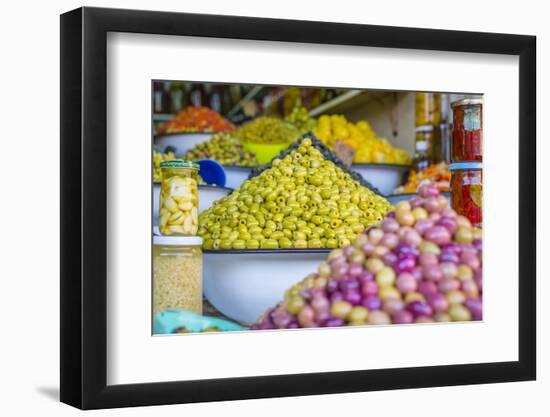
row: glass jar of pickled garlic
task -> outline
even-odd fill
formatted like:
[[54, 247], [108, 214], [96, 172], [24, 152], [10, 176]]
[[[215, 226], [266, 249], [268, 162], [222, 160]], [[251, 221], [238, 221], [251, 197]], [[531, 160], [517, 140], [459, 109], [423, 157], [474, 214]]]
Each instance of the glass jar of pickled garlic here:
[[195, 236], [153, 236], [153, 310], [154, 314], [170, 309], [184, 310], [202, 314], [202, 289], [203, 285], [202, 272], [203, 268], [202, 245], [202, 238]]
[[198, 228], [198, 180], [197, 176], [199, 168], [198, 163], [176, 159], [174, 160], [163, 161], [160, 165], [162, 175], [159, 208], [159, 217], [158, 221], [160, 233], [164, 235], [196, 235]]
[[459, 214], [468, 218], [474, 227], [481, 227], [482, 223], [482, 164], [478, 162], [459, 162], [448, 165], [451, 172], [450, 191], [452, 208]]

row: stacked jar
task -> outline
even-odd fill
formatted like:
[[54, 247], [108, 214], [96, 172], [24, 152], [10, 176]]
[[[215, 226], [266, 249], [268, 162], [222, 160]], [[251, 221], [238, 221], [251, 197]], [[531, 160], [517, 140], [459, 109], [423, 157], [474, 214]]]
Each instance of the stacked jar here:
[[178, 159], [163, 161], [160, 165], [162, 175], [161, 184], [158, 222], [160, 235], [154, 236], [153, 241], [153, 309], [154, 314], [170, 309], [184, 310], [202, 314], [202, 238], [196, 236], [198, 229], [198, 209], [199, 205], [198, 184], [198, 175], [199, 165], [193, 162]]
[[483, 134], [482, 111], [482, 99], [466, 98], [452, 103], [453, 119], [451, 157], [452, 162], [449, 168], [451, 172], [451, 204], [454, 210], [458, 213], [468, 218], [473, 225], [480, 227], [482, 223], [482, 150]]
[[448, 125], [446, 124], [448, 109], [448, 95], [440, 93], [415, 93], [415, 169], [422, 170], [431, 164], [446, 161], [446, 137], [448, 130]]

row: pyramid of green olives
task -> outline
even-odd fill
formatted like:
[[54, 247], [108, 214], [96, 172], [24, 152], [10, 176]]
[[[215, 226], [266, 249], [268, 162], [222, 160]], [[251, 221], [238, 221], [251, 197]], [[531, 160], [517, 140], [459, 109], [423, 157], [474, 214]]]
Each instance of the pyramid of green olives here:
[[349, 245], [356, 235], [371, 225], [382, 220], [392, 207], [387, 200], [361, 185], [331, 161], [325, 159], [320, 151], [312, 145], [311, 138], [303, 138], [298, 147], [281, 159], [277, 158], [272, 161], [270, 168], [243, 183], [241, 187], [229, 195], [216, 201], [214, 205], [200, 215], [198, 234], [203, 237], [205, 249], [224, 249], [335, 248]]

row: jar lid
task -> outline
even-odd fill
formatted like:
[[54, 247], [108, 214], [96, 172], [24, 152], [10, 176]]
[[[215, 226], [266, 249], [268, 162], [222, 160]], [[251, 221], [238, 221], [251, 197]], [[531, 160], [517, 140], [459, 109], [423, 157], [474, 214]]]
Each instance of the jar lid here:
[[457, 162], [455, 163], [451, 163], [448, 167], [450, 171], [459, 170], [481, 170], [482, 168], [482, 163], [480, 162]]
[[453, 108], [457, 106], [477, 105], [481, 105], [483, 102], [483, 100], [479, 98], [465, 98], [453, 102], [451, 103], [451, 107]]
[[431, 125], [423, 125], [421, 126], [417, 126], [415, 129], [415, 131], [416, 133], [421, 132], [429, 132], [433, 131], [433, 126]]
[[203, 240], [200, 236], [174, 236], [154, 235], [153, 238], [153, 245], [174, 246], [202, 246]]
[[185, 160], [178, 159], [174, 159], [172, 160], [168, 160], [161, 162], [160, 167], [161, 168], [189, 168], [198, 170], [200, 165], [194, 162]]

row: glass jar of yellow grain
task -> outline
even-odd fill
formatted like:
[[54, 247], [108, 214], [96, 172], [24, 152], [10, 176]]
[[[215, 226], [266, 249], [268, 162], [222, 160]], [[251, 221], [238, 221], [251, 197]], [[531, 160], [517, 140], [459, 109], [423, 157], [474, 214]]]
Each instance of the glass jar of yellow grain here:
[[416, 126], [431, 125], [435, 125], [440, 123], [441, 118], [440, 93], [415, 93], [415, 122]]
[[153, 314], [172, 308], [194, 312], [202, 315], [202, 270], [203, 266], [202, 253], [202, 238], [195, 236], [153, 236]]
[[176, 159], [172, 160], [163, 161], [160, 165], [162, 175], [160, 195], [159, 212], [159, 229], [162, 235], [196, 235], [198, 228], [198, 180], [197, 175], [199, 167], [198, 163]]

